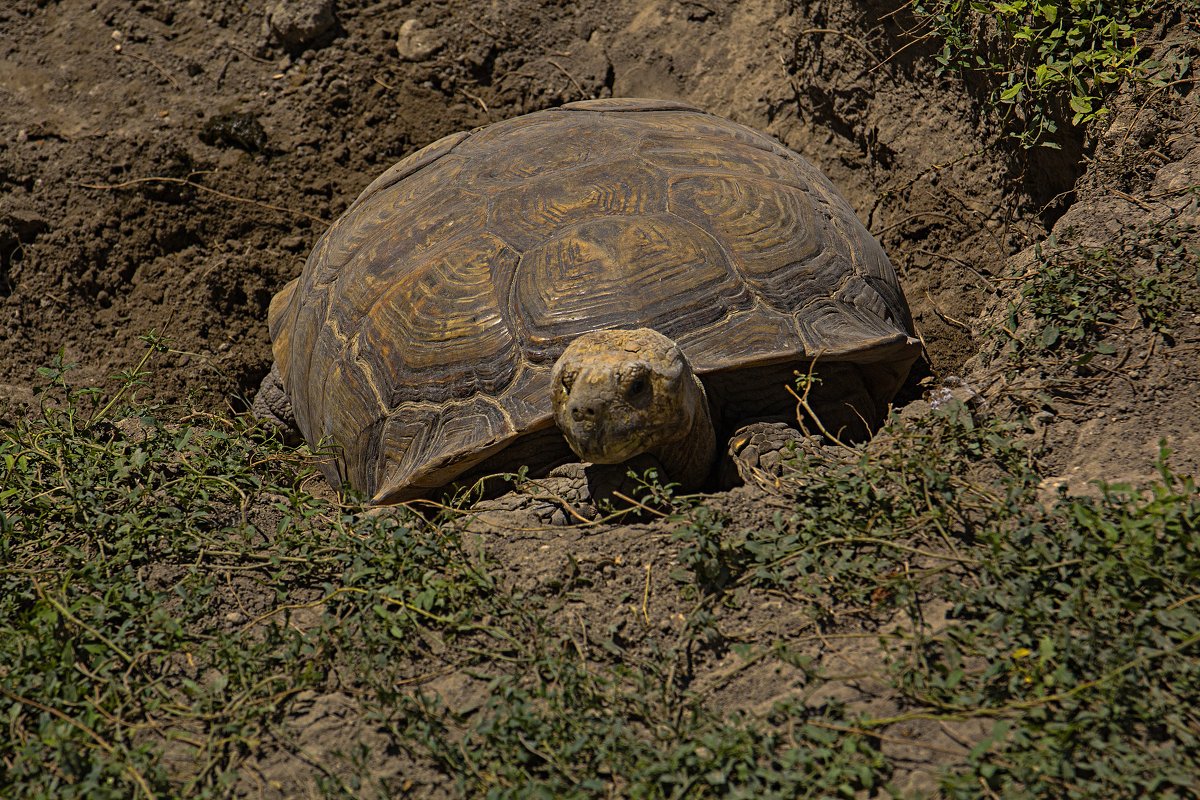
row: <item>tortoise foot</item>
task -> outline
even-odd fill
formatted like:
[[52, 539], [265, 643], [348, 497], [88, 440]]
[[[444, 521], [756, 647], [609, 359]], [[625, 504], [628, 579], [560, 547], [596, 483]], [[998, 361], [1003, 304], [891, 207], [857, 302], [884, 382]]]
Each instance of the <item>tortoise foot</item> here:
[[277, 427], [287, 435], [298, 433], [291, 402], [284, 387], [277, 365], [273, 364], [271, 370], [264, 378], [251, 406], [252, 414], [257, 418]]
[[805, 434], [783, 422], [755, 422], [739, 428], [729, 441], [728, 454], [729, 460], [722, 470], [721, 485], [725, 488], [740, 484], [754, 484], [777, 488], [782, 477], [790, 471], [788, 464], [798, 458], [804, 458], [806, 454], [813, 455], [822, 447], [820, 438]]

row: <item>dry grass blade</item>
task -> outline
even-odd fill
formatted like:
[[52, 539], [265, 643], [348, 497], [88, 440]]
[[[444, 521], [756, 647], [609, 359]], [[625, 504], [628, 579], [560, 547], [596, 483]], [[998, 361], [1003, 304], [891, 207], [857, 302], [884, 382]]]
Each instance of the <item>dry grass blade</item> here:
[[250, 198], [242, 197], [205, 186], [192, 180], [161, 176], [150, 176], [128, 180], [113, 184], [103, 184], [79, 183], [82, 188], [107, 191], [114, 191], [145, 184], [162, 183], [186, 186], [205, 192], [230, 201], [303, 217], [324, 225], [328, 224], [327, 220], [307, 212], [267, 203]]

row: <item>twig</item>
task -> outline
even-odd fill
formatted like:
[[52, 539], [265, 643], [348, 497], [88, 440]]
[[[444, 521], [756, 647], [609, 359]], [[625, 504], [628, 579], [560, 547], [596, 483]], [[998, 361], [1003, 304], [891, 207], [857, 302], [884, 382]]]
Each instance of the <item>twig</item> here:
[[[892, 737], [872, 731], [851, 726], [846, 726], [807, 719], [806, 724], [838, 732], [849, 733], [865, 736], [885, 742], [906, 746], [910, 746], [930, 751], [958, 757], [962, 757], [963, 752], [930, 744], [917, 740], [902, 739], [897, 737]], [[963, 749], [970, 750], [969, 746]]]
[[1143, 110], [1147, 108], [1154, 97], [1160, 92], [1179, 84], [1186, 83], [1193, 83], [1200, 79], [1194, 78], [1181, 78], [1154, 88], [1148, 94], [1133, 116], [1118, 147], [1124, 147], [1136, 124]]
[[883, 233], [899, 227], [913, 220], [925, 217], [932, 217], [953, 222], [959, 221], [956, 217], [936, 211], [922, 211], [907, 216], [876, 231], [872, 232], [875, 237], [879, 238]]
[[573, 785], [579, 785], [579, 778], [571, 772], [562, 764], [549, 753], [541, 751], [533, 744], [529, 742], [525, 736], [518, 734], [517, 739], [528, 752], [550, 765], [563, 777]]
[[478, 105], [482, 109], [484, 113], [490, 117], [490, 111], [485, 101], [477, 95], [473, 94], [465, 89], [458, 87], [458, 91]]
[[612, 495], [642, 510], [662, 518], [667, 518], [669, 515], [658, 510], [651, 508], [619, 491], [613, 490]]
[[857, 543], [874, 544], [895, 549], [901, 551], [924, 557], [942, 561], [947, 561], [971, 565], [978, 565], [981, 561], [970, 557], [940, 553], [909, 546], [901, 543], [877, 537], [865, 536], [852, 536], [835, 539], [825, 540], [819, 543], [820, 546], [826, 546], [833, 543], [844, 543], [853, 544]]
[[115, 184], [100, 184], [78, 183], [83, 188], [111, 191], [118, 190], [145, 183], [167, 183], [187, 186], [210, 193], [227, 200], [256, 206], [266, 209], [302, 216], [316, 222], [326, 225], [328, 221], [320, 217], [303, 211], [292, 209], [226, 193], [203, 185], [187, 179], [174, 178], [161, 176], [148, 176], [150, 177], [137, 178]]
[[813, 384], [813, 375], [820, 352], [810, 363], [803, 395], [797, 393], [791, 385], [785, 384], [785, 388], [796, 400], [801, 408], [806, 411], [823, 435], [832, 442], [851, 452], [857, 452], [854, 448], [844, 442], [837, 436], [829, 432], [808, 402], [808, 396]]
[[227, 55], [217, 73], [215, 80], [215, 85], [218, 90], [221, 89], [228, 67], [232, 60], [232, 55]]
[[1135, 197], [1115, 188], [1110, 188], [1110, 191], [1118, 197], [1138, 206], [1146, 211], [1153, 211], [1154, 209], [1149, 205]]
[[119, 54], [127, 55], [135, 59], [145, 62], [153, 67], [164, 77], [165, 77], [176, 90], [181, 90], [181, 87], [174, 77], [169, 74], [165, 69], [153, 60], [148, 57], [131, 52], [122, 48], [115, 51]]
[[967, 332], [972, 332], [973, 329], [967, 324], [952, 317], [941, 309], [927, 289], [925, 293], [936, 315], [944, 321]]
[[924, 254], [936, 258], [940, 258], [962, 267], [970, 271], [987, 285], [988, 289], [994, 292], [997, 290], [992, 278], [981, 272], [965, 260], [952, 256], [934, 251], [924, 248], [913, 248], [912, 252]]
[[467, 24], [486, 35], [490, 37], [495, 41], [499, 41], [500, 37], [495, 33], [472, 20], [468, 19]]
[[258, 63], [265, 64], [275, 64], [271, 60], [258, 57], [235, 45], [226, 43], [228, 48]]
[[964, 708], [946, 707], [949, 713], [934, 713], [926, 711], [907, 712], [890, 717], [863, 720], [862, 724], [869, 727], [884, 727], [900, 722], [918, 719], [941, 720], [958, 720], [982, 717], [999, 717], [1017, 711], [1021, 711], [1056, 703], [1105, 684], [1131, 669], [1151, 659], [1173, 655], [1200, 642], [1200, 634], [1194, 634], [1173, 647], [1138, 656], [1123, 663], [1092, 680], [1081, 682], [1066, 690], [1043, 696], [992, 707]]
[[[933, 34], [930, 32], [923, 33], [919, 36], [917, 35], [919, 28], [927, 24], [923, 22], [914, 27], [904, 32], [906, 36], [911, 37], [909, 41], [890, 54], [887, 58], [881, 60], [874, 66], [867, 70], [869, 74], [891, 62], [906, 50], [923, 42], [930, 38]], [[881, 20], [886, 18], [887, 14]]]
[[45, 593], [37, 579], [32, 579], [33, 586], [40, 598], [52, 606], [66, 618], [90, 633], [106, 645], [115, 653], [121, 657], [127, 664], [132, 663], [134, 659], [110, 639], [96, 629], [77, 617], [65, 606]]
[[648, 601], [650, 592], [651, 578], [651, 572], [652, 566], [649, 562], [645, 564], [645, 580], [642, 604], [642, 611], [643, 617], [647, 625], [651, 624], [648, 614]]
[[586, 93], [573, 75], [557, 62], [547, 57], [546, 62], [553, 66], [565, 75], [571, 82], [579, 93], [581, 97], [586, 97]]
[[298, 603], [281, 605], [248, 621], [241, 626], [240, 630], [245, 631], [279, 614], [287, 611], [304, 610], [318, 607], [328, 602], [341, 594], [354, 593], [362, 593], [361, 590], [357, 591], [352, 587], [341, 587], [318, 599], [307, 603]]
[[1173, 610], [1196, 600], [1200, 599], [1200, 594], [1194, 594], [1177, 601], [1166, 608], [1166, 610]]

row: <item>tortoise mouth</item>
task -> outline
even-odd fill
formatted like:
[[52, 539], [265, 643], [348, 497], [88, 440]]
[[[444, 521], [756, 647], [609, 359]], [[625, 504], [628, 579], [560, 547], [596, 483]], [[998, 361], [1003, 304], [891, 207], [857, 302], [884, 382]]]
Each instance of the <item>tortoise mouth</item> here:
[[617, 464], [642, 454], [653, 448], [653, 444], [647, 441], [646, 430], [635, 425], [625, 425], [613, 426], [608, 419], [595, 424], [568, 424], [563, 431], [564, 437], [574, 452], [583, 460], [598, 464]]

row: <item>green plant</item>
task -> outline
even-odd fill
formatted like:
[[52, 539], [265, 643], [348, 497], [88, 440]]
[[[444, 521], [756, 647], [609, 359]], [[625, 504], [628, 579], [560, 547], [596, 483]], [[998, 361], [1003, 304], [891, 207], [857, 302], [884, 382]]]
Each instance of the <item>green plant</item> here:
[[724, 718], [694, 700], [665, 700], [652, 672], [592, 670], [572, 656], [546, 655], [529, 664], [528, 677], [506, 675], [489, 682], [487, 706], [471, 718], [449, 714], [437, 698], [422, 694], [405, 703], [390, 723], [394, 738], [418, 745], [447, 772], [458, 777], [459, 790], [466, 796], [505, 798], [592, 798], [618, 796], [640, 798], [726, 797], [733, 798], [798, 798], [856, 797], [860, 792], [884, 789], [891, 769], [868, 736], [827, 722], [827, 717], [842, 718], [844, 711], [838, 706], [815, 708], [796, 702], [779, 703], [764, 720], [736, 712]]
[[146, 357], [109, 392], [69, 385], [70, 367], [60, 358], [44, 370], [41, 415], [0, 431], [0, 719], [0, 796], [97, 798], [226, 796], [246, 758], [261, 748], [276, 720], [299, 693], [319, 687], [339, 667], [359, 683], [383, 679], [400, 657], [426, 646], [416, 629], [436, 629], [447, 635], [465, 627], [488, 584], [454, 538], [418, 525], [412, 515], [364, 516], [314, 498], [301, 488], [315, 472], [312, 456], [284, 451], [276, 437], [242, 419], [231, 420], [145, 405], [135, 397], [150, 361], [166, 345], [152, 337]]
[[680, 570], [676, 577], [681, 581], [692, 581], [701, 592], [714, 593], [724, 588], [739, 569], [734, 560], [737, 556], [736, 551], [721, 541], [723, 532], [730, 519], [702, 506], [690, 512], [683, 524], [673, 532], [672, 538], [683, 545], [679, 555], [679, 561], [686, 571]]
[[973, 752], [967, 767], [949, 771], [944, 782], [953, 797], [976, 797], [981, 786], [1006, 797], [1195, 797], [1195, 776], [1200, 770], [1200, 718], [1195, 711], [1200, 692], [1200, 622], [1194, 585], [1200, 577], [1200, 502], [1194, 481], [1170, 471], [1165, 448], [1159, 465], [1161, 480], [1144, 491], [1102, 484], [1100, 498], [1064, 497], [1043, 513], [1015, 514], [1006, 524], [980, 531], [983, 558], [972, 583], [954, 582], [944, 588], [955, 603], [952, 626], [928, 640], [914, 642], [920, 657], [899, 663], [901, 683], [914, 698], [948, 716], [988, 716], [999, 721], [991, 737]]
[[[1200, 513], [1194, 481], [1171, 472], [1164, 452], [1158, 481], [1142, 490], [1108, 485], [1096, 497], [1043, 497], [1039, 463], [1022, 427], [978, 415], [957, 403], [895, 425], [845, 458], [806, 452], [763, 507], [712, 508], [712, 498], [676, 496], [647, 476], [638, 496], [663, 508], [635, 530], [659, 541], [642, 552], [681, 568], [651, 588], [651, 568], [610, 584], [568, 551], [572, 580], [514, 581], [510, 563], [501, 571], [449, 513], [429, 521], [403, 509], [367, 511], [308, 493], [315, 460], [242, 418], [228, 419], [146, 404], [136, 392], [162, 342], [153, 342], [146, 359], [109, 390], [74, 389], [61, 359], [49, 367], [41, 414], [0, 432], [0, 797], [222, 797], [251, 791], [262, 764], [272, 759], [313, 772], [304, 787], [274, 787], [280, 793], [320, 790], [331, 796], [392, 796], [419, 789], [377, 768], [381, 760], [411, 771], [441, 791], [493, 797], [842, 797], [895, 795], [904, 762], [889, 750], [909, 721], [995, 720], [993, 734], [941, 768], [944, 792], [955, 797], [1187, 797], [1198, 769]], [[305, 749], [306, 708], [333, 694], [357, 710], [343, 724], [357, 735]], [[828, 698], [871, 682], [882, 686], [887, 716]], [[853, 665], [837, 649], [839, 637], [879, 644]], [[766, 688], [751, 712], [743, 688]]]
[[1161, 336], [1169, 336], [1180, 314], [1195, 309], [1196, 288], [1200, 286], [1200, 255], [1190, 241], [1190, 228], [1166, 225], [1147, 231], [1125, 231], [1108, 246], [1097, 248], [1061, 246], [1053, 239], [1036, 248], [1036, 261], [1021, 288], [1020, 299], [1010, 306], [1007, 324], [1009, 332], [1026, 331], [1017, 340], [1017, 356], [1028, 360], [1049, 352], [1065, 355], [1073, 365], [1085, 364], [1098, 354], [1112, 354], [1116, 350], [1109, 333], [1122, 322], [1122, 315], [1131, 312], [1141, 327]]
[[913, 7], [918, 18], [928, 26], [927, 30], [943, 42], [937, 61], [942, 72], [982, 74], [991, 87], [991, 102], [1013, 122], [1013, 134], [1024, 147], [1056, 146], [1051, 137], [1058, 131], [1060, 121], [1068, 120], [1072, 126], [1085, 125], [1108, 114], [1107, 97], [1121, 80], [1142, 74], [1142, 48], [1137, 42], [1138, 31], [1155, 5], [1153, 0], [1118, 0], [1114, 3], [1088, 0], [917, 0]]

